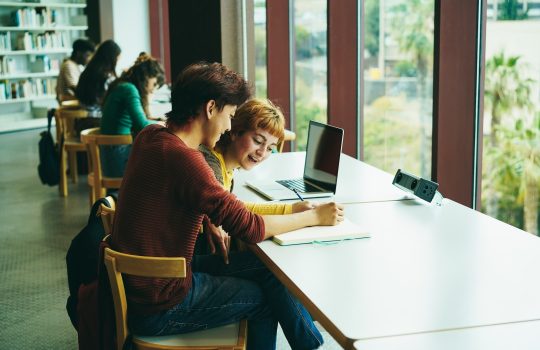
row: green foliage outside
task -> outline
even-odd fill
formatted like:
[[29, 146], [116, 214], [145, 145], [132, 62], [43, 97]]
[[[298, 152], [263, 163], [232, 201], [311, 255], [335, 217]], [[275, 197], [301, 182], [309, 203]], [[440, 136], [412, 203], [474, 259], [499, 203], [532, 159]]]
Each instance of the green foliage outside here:
[[397, 62], [394, 66], [394, 72], [396, 76], [401, 77], [413, 77], [417, 76], [417, 72], [416, 67], [412, 62], [404, 60]]
[[[400, 97], [391, 97], [383, 96], [374, 101], [371, 105], [365, 108], [365, 119], [370, 121], [364, 124], [364, 148], [370, 152], [365, 152], [364, 157], [365, 162], [390, 173], [394, 173], [398, 168], [402, 168], [412, 173], [420, 174], [420, 163], [417, 155], [421, 153], [421, 141], [418, 135], [419, 126], [417, 120], [407, 117], [407, 110], [414, 109], [418, 109], [417, 102], [407, 101], [404, 96]], [[426, 149], [429, 158], [431, 146], [429, 145]]]
[[499, 5], [497, 13], [497, 20], [522, 20], [528, 18], [528, 9], [524, 12], [521, 5], [518, 0], [503, 0]]
[[366, 34], [364, 38], [364, 48], [369, 52], [370, 57], [374, 57], [378, 56], [379, 52], [380, 15], [380, 0], [365, 0], [365, 26]]
[[532, 86], [535, 82], [527, 76], [525, 64], [520, 63], [520, 56], [506, 56], [504, 52], [500, 52], [486, 61], [485, 100], [485, 109], [490, 112], [491, 121], [488, 135], [484, 136], [484, 150], [482, 182], [482, 210], [489, 215], [538, 235], [538, 223], [540, 176], [540, 112], [535, 112], [531, 94]]
[[325, 123], [327, 122], [326, 112], [320, 107], [315, 104], [311, 103], [302, 103], [298, 102], [296, 109], [296, 132], [297, 136], [296, 141], [296, 147], [298, 151], [303, 151], [306, 149], [307, 135], [309, 123], [310, 120], [313, 120]]

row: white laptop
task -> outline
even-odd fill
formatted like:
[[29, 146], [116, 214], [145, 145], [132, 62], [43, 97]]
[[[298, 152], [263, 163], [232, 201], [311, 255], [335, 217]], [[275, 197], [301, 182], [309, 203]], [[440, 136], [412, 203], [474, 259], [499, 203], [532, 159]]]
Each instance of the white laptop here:
[[308, 135], [305, 164], [303, 178], [295, 179], [273, 180], [253, 180], [245, 182], [249, 187], [271, 200], [282, 200], [299, 199], [293, 189], [294, 189], [304, 198], [330, 197], [335, 194], [337, 184], [339, 165], [344, 133], [343, 129], [310, 120]]

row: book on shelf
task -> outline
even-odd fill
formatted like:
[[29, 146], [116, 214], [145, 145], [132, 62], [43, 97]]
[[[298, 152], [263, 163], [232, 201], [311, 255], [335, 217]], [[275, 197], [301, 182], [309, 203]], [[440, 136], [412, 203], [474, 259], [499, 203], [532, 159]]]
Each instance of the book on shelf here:
[[4, 33], [0, 33], [0, 51], [11, 51], [12, 48], [11, 43], [11, 36], [10, 32], [2, 32]]
[[16, 64], [15, 60], [11, 57], [2, 56], [1, 58], [0, 56], [0, 74], [2, 75], [6, 75], [16, 73]]

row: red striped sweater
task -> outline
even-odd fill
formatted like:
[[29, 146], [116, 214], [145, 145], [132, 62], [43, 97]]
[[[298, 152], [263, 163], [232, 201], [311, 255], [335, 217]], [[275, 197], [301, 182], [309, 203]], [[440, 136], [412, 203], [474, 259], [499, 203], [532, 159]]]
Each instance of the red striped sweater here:
[[168, 309], [182, 301], [191, 287], [191, 263], [195, 242], [205, 213], [216, 226], [221, 226], [232, 235], [252, 243], [261, 241], [264, 237], [264, 223], [261, 217], [248, 211], [241, 201], [224, 189], [217, 181], [214, 174], [199, 151], [190, 148], [181, 140], [162, 126], [152, 125], [142, 130], [134, 141], [120, 191], [112, 238], [112, 246], [119, 251], [138, 255], [153, 256], [185, 257], [187, 262], [187, 279], [153, 279], [126, 275], [124, 279], [131, 311], [146, 314], [156, 313]]

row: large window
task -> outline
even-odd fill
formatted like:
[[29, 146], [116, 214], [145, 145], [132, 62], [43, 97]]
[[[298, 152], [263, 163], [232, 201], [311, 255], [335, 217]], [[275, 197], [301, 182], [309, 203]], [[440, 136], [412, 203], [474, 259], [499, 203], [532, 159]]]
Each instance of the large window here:
[[267, 51], [266, 34], [266, 0], [254, 0], [254, 14], [255, 58], [255, 93], [257, 97], [263, 98], [267, 97], [267, 66], [266, 62], [267, 58], [266, 49]]
[[323, 122], [327, 122], [327, 0], [294, 0], [294, 54], [295, 58], [294, 65], [294, 101], [295, 119], [292, 124], [297, 135], [296, 144], [296, 150], [305, 150], [309, 120], [315, 120]]
[[393, 174], [399, 168], [418, 175], [429, 178], [431, 174], [431, 161], [433, 74], [434, 5], [433, 0], [365, 0], [364, 49], [363, 67], [364, 71], [364, 161]]
[[489, 0], [488, 5], [488, 20], [486, 26], [486, 62], [484, 94], [484, 127], [482, 169], [482, 211], [491, 216], [538, 235], [540, 170], [540, 47], [538, 39], [540, 32], [540, 1], [503, 1]]

